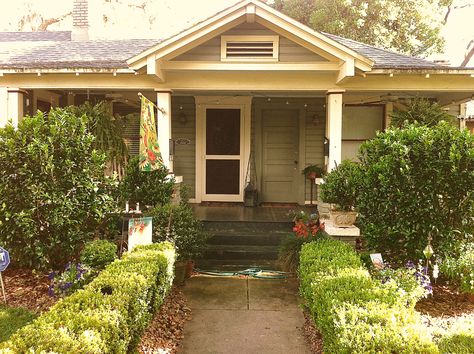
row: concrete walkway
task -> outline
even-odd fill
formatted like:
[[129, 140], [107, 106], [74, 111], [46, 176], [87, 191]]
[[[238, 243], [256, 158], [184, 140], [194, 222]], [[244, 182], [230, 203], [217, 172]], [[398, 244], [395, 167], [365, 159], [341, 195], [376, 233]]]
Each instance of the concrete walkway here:
[[192, 310], [192, 319], [185, 325], [183, 346], [180, 353], [192, 354], [217, 353], [261, 354], [270, 353], [274, 354], [287, 353], [297, 354], [302, 353], [309, 353], [303, 334], [304, 318], [298, 304], [297, 285], [295, 280], [270, 280], [264, 279], [197, 276], [187, 280], [186, 284], [182, 289], [188, 301], [188, 305]]

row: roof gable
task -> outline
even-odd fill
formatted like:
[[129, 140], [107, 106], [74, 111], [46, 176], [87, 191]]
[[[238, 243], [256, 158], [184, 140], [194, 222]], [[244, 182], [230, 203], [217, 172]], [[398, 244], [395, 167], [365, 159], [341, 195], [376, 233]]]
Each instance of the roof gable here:
[[[283, 36], [330, 61], [334, 64], [330, 71], [338, 71], [338, 81], [355, 74], [356, 70], [370, 71], [374, 63], [372, 60], [328, 37], [305, 26], [265, 4], [257, 0], [244, 0], [231, 7], [175, 36], [165, 40], [158, 44], [131, 58], [127, 62], [133, 70], [139, 70], [146, 67], [147, 73], [163, 78], [163, 74], [161, 65], [164, 61], [168, 61], [243, 23], [257, 23]], [[307, 70], [317, 70], [321, 67], [308, 65]], [[328, 66], [325, 66], [322, 70], [327, 70]], [[279, 65], [275, 64], [275, 68]]]

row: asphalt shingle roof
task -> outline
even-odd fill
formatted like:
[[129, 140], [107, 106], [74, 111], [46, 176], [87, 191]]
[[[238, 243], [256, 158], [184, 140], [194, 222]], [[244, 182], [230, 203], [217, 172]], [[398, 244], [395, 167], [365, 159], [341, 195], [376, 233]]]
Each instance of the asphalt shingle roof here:
[[0, 32], [0, 42], [26, 41], [71, 41], [71, 31], [37, 31], [35, 32]]
[[[57, 32], [0, 32], [0, 68], [9, 69], [82, 69], [86, 68], [93, 69], [121, 69], [128, 68], [126, 60], [161, 42], [163, 40], [153, 39], [101, 40], [77, 41], [71, 41], [71, 33], [67, 31]], [[368, 58], [375, 62], [374, 69], [446, 69], [447, 67], [425, 60], [396, 53], [330, 34], [324, 33], [327, 37]]]
[[441, 69], [446, 67], [430, 61], [397, 53], [382, 49], [356, 41], [349, 39], [326, 33], [322, 33], [327, 37], [368, 58], [375, 62], [374, 68], [377, 69]]
[[159, 43], [159, 40], [147, 39], [129, 39], [125, 40], [100, 40], [78, 41], [12, 41], [0, 43], [0, 68], [17, 69], [69, 69], [90, 68], [98, 69], [102, 68], [111, 69], [119, 69], [128, 68], [126, 60]]

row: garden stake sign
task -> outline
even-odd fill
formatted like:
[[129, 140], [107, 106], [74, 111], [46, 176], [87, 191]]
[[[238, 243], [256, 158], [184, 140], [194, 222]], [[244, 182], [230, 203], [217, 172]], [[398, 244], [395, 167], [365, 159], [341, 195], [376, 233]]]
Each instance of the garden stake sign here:
[[139, 94], [141, 98], [140, 130], [140, 141], [139, 164], [140, 171], [153, 171], [158, 169], [163, 165], [163, 161], [158, 142], [157, 131], [157, 127], [154, 110], [155, 105], [143, 95]]
[[129, 219], [128, 238], [128, 251], [132, 251], [135, 246], [140, 245], [147, 245], [152, 244], [152, 217], [142, 217], [140, 218], [133, 218]]
[[8, 251], [7, 251], [1, 247], [0, 248], [0, 281], [2, 293], [3, 295], [4, 303], [6, 303], [6, 295], [3, 281], [2, 272], [6, 270], [6, 269], [10, 263], [10, 259]]

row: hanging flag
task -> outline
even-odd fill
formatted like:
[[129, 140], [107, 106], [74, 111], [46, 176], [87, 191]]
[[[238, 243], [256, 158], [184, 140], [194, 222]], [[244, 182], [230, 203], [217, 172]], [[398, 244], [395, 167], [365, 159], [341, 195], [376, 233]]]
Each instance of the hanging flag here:
[[163, 161], [158, 144], [156, 124], [154, 110], [154, 105], [152, 102], [142, 95], [141, 98], [141, 110], [140, 133], [140, 142], [139, 167], [141, 171], [151, 171], [159, 169], [163, 165]]

